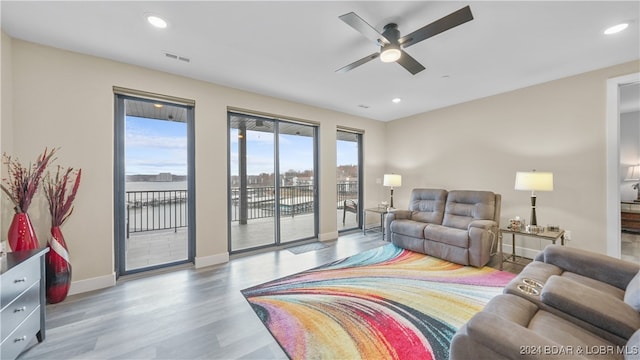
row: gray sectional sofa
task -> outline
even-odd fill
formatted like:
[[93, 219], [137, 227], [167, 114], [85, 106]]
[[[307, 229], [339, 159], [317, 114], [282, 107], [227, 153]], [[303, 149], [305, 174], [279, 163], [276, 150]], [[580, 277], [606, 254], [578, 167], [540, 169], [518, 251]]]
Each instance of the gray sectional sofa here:
[[481, 267], [487, 264], [491, 257], [491, 251], [496, 240], [499, 223], [501, 203], [501, 195], [486, 191], [455, 190], [449, 191], [442, 189], [412, 189], [408, 210], [394, 210], [387, 215], [385, 223], [386, 229], [386, 240], [400, 247], [417, 252], [423, 253], [460, 264]]
[[503, 294], [493, 298], [481, 312], [473, 316], [453, 337], [450, 350], [450, 359], [571, 359], [640, 359], [640, 265], [583, 250], [556, 245], [549, 245], [506, 286]]

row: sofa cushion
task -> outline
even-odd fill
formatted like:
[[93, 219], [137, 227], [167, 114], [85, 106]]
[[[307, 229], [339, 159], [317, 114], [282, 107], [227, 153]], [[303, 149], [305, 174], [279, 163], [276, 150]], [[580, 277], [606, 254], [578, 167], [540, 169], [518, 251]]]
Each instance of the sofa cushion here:
[[634, 309], [640, 313], [640, 270], [638, 272], [632, 279], [629, 283], [626, 289], [624, 297], [624, 302], [631, 306]]
[[555, 265], [565, 270], [615, 286], [622, 290], [625, 290], [634, 276], [639, 272], [640, 266], [636, 263], [615, 258], [602, 254], [576, 248], [569, 247], [553, 244], [546, 246], [542, 253], [542, 257], [544, 262]]
[[396, 220], [391, 223], [391, 231], [394, 233], [421, 239], [424, 239], [424, 228], [429, 224], [422, 222], [411, 220]]
[[486, 191], [475, 191], [455, 190], [448, 193], [442, 225], [459, 229], [467, 230], [469, 223], [473, 220], [494, 220], [496, 203], [495, 193]]
[[411, 218], [412, 220], [424, 222], [428, 223], [441, 224], [443, 219], [446, 199], [447, 199], [447, 191], [442, 189], [413, 189], [410, 198], [409, 209], [412, 213]]
[[468, 248], [469, 240], [469, 234], [467, 230], [463, 230], [444, 226], [440, 225], [428, 224], [424, 229], [424, 237], [425, 239], [447, 244], [459, 247]]
[[640, 314], [621, 300], [607, 293], [602, 292], [561, 276], [550, 276], [543, 288], [541, 294], [541, 301], [546, 304], [576, 318], [617, 335], [627, 340], [640, 326]]
[[622, 289], [620, 289], [615, 286], [584, 276], [569, 271], [565, 271], [560, 275], [564, 278], [569, 279], [582, 284], [599, 291], [606, 293], [619, 299], [623, 300], [625, 293]]
[[[547, 338], [557, 343], [562, 345], [565, 349], [570, 347], [574, 349], [589, 347], [590, 348], [603, 346], [605, 348], [615, 348], [615, 344], [604, 339], [578, 325], [564, 319], [546, 311], [541, 310], [536, 313], [528, 325], [528, 329]], [[622, 355], [613, 353], [601, 358], [610, 360], [617, 359], [622, 359]], [[547, 359], [551, 358], [556, 359], [569, 359], [566, 353], [556, 357], [537, 357]], [[525, 337], [521, 339], [523, 345], [528, 344], [528, 339]]]

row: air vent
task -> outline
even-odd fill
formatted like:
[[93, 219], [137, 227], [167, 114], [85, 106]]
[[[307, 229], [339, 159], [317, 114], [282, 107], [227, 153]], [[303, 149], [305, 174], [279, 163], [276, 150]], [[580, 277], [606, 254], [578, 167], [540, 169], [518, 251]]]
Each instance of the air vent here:
[[176, 60], [181, 61], [188, 63], [190, 63], [190, 58], [185, 57], [175, 54], [167, 52], [163, 52], [163, 53], [165, 56], [165, 57]]

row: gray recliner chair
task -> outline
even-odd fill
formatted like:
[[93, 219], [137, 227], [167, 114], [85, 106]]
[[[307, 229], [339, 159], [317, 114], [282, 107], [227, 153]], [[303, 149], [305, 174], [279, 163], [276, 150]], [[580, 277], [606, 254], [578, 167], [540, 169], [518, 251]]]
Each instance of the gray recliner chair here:
[[584, 250], [556, 245], [549, 245], [506, 286], [504, 294], [491, 299], [484, 309], [472, 317], [453, 337], [450, 350], [450, 359], [459, 360], [472, 358], [503, 359], [617, 359], [640, 360], [640, 265]]

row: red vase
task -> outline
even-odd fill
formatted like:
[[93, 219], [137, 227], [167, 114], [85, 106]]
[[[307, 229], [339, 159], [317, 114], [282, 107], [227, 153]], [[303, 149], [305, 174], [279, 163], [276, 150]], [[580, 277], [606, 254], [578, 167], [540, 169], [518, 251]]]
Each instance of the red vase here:
[[70, 288], [71, 278], [71, 265], [69, 261], [69, 255], [65, 241], [59, 227], [57, 226], [51, 228], [51, 238], [48, 243], [49, 251], [45, 256], [46, 274], [46, 296], [48, 303], [53, 304], [63, 301], [66, 297]]
[[8, 235], [8, 241], [12, 251], [20, 251], [37, 249], [39, 245], [33, 226], [27, 213], [21, 212], [15, 214], [9, 228]]

